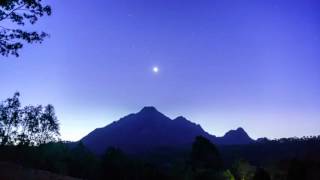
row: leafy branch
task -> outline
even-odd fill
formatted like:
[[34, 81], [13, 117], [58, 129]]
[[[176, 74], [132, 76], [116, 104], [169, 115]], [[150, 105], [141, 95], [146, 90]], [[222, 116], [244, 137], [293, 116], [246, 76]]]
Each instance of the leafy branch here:
[[[46, 15], [49, 16], [51, 15], [51, 7], [47, 5], [43, 5], [41, 0], [0, 0], [0, 55], [5, 56], [13, 55], [17, 57], [19, 56], [19, 50], [22, 48], [24, 43], [42, 43], [45, 38], [48, 37], [48, 34], [44, 32], [32, 31], [27, 31], [22, 27], [27, 23], [33, 25], [42, 17]], [[8, 25], [9, 20], [10, 26], [19, 28], [9, 28], [4, 25]]]

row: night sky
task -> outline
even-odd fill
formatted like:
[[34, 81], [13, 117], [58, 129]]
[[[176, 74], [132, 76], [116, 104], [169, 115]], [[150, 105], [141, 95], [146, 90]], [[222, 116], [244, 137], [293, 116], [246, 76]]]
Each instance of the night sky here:
[[[199, 123], [208, 132], [215, 135], [223, 135], [226, 131], [242, 126], [253, 138], [264, 137], [273, 138], [310, 135], [320, 135], [320, 1], [316, 0], [176, 0], [90, 0], [88, 4], [78, 0], [52, 0], [47, 2], [52, 5], [53, 13], [52, 17], [41, 19], [38, 24], [30, 29], [42, 29], [52, 36], [40, 45], [26, 45], [19, 58], [11, 57], [0, 57], [0, 100], [11, 97], [15, 91], [20, 91], [23, 105], [34, 104], [54, 104], [61, 126], [62, 140], [77, 140], [96, 128], [104, 126], [127, 114], [139, 111], [144, 106], [154, 106], [160, 111], [172, 118], [182, 115], [194, 122]], [[154, 67], [158, 67], [158, 72], [154, 72]]]

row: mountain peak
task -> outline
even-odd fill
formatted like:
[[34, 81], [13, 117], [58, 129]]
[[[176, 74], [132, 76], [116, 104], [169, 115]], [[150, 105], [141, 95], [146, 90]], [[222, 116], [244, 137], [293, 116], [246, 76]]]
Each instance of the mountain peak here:
[[238, 128], [234, 131], [239, 132], [245, 132], [246, 133], [244, 129], [241, 127]]
[[185, 118], [186, 117], [180, 116], [177, 117], [173, 120], [178, 121], [176, 120], [180, 121], [182, 120], [185, 121], [189, 121]]
[[161, 123], [166, 122], [171, 119], [160, 112], [154, 107], [152, 106], [144, 106], [138, 113], [134, 114], [137, 115], [135, 119], [139, 119], [143, 121], [148, 121], [150, 123], [154, 123], [156, 122]]
[[151, 106], [146, 106], [142, 108], [139, 113], [155, 113], [153, 112], [159, 113], [159, 112], [155, 107]]
[[240, 127], [235, 130], [231, 130], [226, 133], [225, 136], [232, 136], [236, 135], [239, 136], [239, 135], [243, 136], [247, 136], [247, 134], [245, 130], [241, 127]]
[[223, 137], [225, 139], [231, 143], [229, 144], [248, 144], [252, 142], [253, 142], [253, 141], [242, 127], [240, 127], [235, 130], [231, 130], [226, 133]]

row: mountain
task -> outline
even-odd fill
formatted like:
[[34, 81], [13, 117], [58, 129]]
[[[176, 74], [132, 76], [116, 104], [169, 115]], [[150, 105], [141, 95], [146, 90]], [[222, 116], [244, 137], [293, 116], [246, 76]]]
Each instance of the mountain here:
[[230, 131], [222, 137], [217, 137], [208, 133], [202, 129], [200, 125], [194, 123], [181, 116], [172, 120], [153, 107], [145, 107], [137, 113], [128, 115], [102, 128], [98, 128], [93, 131], [80, 140], [84, 143], [84, 145], [94, 152], [100, 154], [104, 152], [109, 146], [117, 147], [127, 152], [143, 152], [162, 147], [177, 147], [190, 146], [196, 136], [200, 135], [209, 139], [214, 143], [219, 144], [247, 144], [253, 142], [253, 141], [242, 128]]
[[224, 136], [215, 138], [215, 143], [219, 144], [228, 145], [245, 144], [249, 144], [253, 142], [254, 142], [245, 131], [242, 127], [239, 128], [235, 130], [231, 130], [227, 132]]

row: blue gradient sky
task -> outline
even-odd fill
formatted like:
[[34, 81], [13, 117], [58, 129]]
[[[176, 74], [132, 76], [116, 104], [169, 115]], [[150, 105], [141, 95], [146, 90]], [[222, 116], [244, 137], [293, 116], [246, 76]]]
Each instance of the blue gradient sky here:
[[[23, 104], [43, 104], [52, 103], [55, 107], [61, 123], [62, 138], [66, 140], [77, 140], [96, 128], [103, 126], [129, 113], [135, 112], [147, 105], [153, 105], [171, 118], [182, 115], [199, 124], [211, 134], [222, 135], [227, 131], [241, 126], [254, 138], [266, 136], [272, 138], [320, 134], [320, 2], [316, 0], [203, 0], [93, 0], [83, 5], [77, 0], [56, 1], [50, 0], [53, 10], [53, 16], [40, 21], [35, 28], [43, 29], [51, 34], [51, 38], [46, 40], [42, 45], [26, 46], [21, 52], [21, 58], [10, 58], [0, 57], [0, 99], [5, 99], [17, 91], [21, 91]], [[156, 65], [161, 71], [157, 74], [153, 73], [151, 68]]]

